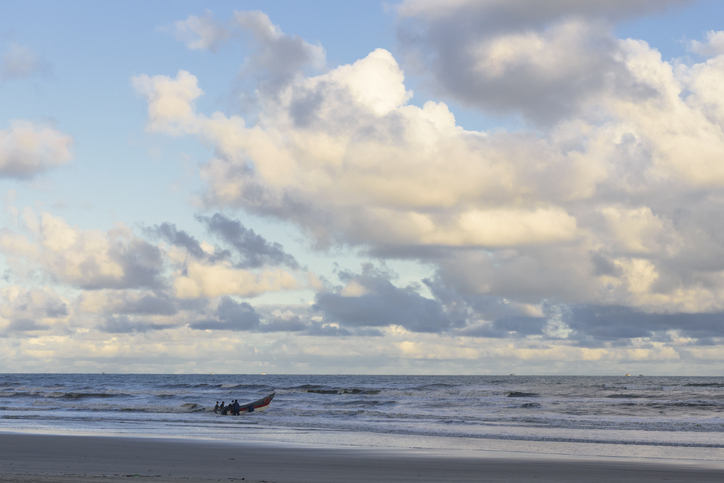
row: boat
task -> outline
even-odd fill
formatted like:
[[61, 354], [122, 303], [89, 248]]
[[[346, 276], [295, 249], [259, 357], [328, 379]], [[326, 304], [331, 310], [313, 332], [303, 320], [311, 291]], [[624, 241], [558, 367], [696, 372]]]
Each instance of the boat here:
[[[262, 398], [252, 402], [239, 405], [239, 413], [251, 413], [257, 411], [262, 411], [268, 408], [271, 402], [275, 395], [275, 393], [272, 393]], [[223, 411], [214, 411], [222, 415], [231, 415], [230, 409], [230, 405], [225, 407]]]

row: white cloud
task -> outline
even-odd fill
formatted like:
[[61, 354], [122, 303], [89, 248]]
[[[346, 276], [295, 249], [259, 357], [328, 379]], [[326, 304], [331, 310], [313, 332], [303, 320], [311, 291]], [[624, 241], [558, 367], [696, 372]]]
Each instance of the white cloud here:
[[694, 40], [689, 41], [688, 45], [689, 51], [699, 54], [703, 56], [712, 57], [724, 54], [724, 31], [712, 31], [714, 30], [706, 32], [707, 41], [705, 42]]
[[145, 95], [149, 104], [149, 123], [147, 128], [152, 131], [163, 131], [175, 134], [180, 134], [193, 131], [195, 124], [193, 101], [204, 93], [197, 85], [197, 78], [186, 71], [180, 70], [175, 79], [171, 79], [166, 76], [151, 76], [143, 75], [133, 78], [132, 82], [137, 91]]
[[696, 64], [689, 69], [680, 69], [680, 74], [685, 76], [685, 81], [690, 92], [687, 98], [687, 105], [699, 112], [712, 124], [719, 127], [724, 126], [724, 56], [719, 56], [701, 64]]
[[153, 286], [159, 284], [159, 273], [162, 268], [161, 255], [157, 248], [136, 237], [128, 227], [120, 225], [105, 233], [99, 230], [83, 231], [69, 225], [61, 218], [44, 213], [40, 217], [40, 227], [38, 240], [38, 257], [36, 261], [48, 273], [63, 283], [82, 288], [126, 287]]
[[[699, 345], [722, 336], [720, 319], [724, 306], [724, 169], [719, 157], [724, 150], [724, 64], [720, 55], [722, 32], [709, 32], [706, 42], [691, 42], [691, 50], [711, 58], [692, 65], [668, 63], [644, 41], [615, 39], [614, 22], [681, 2], [653, 0], [609, 0], [545, 2], [530, 0], [405, 1], [400, 8], [401, 24], [420, 36], [404, 40], [407, 54], [418, 54], [416, 68], [429, 69], [438, 99], [414, 104], [402, 67], [390, 52], [380, 49], [355, 62], [327, 70], [324, 47], [284, 32], [262, 12], [235, 12], [231, 21], [216, 21], [210, 12], [175, 23], [172, 32], [192, 50], [218, 50], [227, 40], [247, 34], [249, 53], [235, 82], [253, 93], [253, 116], [199, 111], [202, 73], [180, 70], [176, 76], [140, 75], [132, 83], [148, 103], [148, 132], [196, 137], [215, 153], [201, 168], [207, 206], [244, 211], [243, 220], [271, 217], [298, 225], [318, 247], [422, 262], [426, 278], [419, 287], [407, 275], [398, 287], [383, 270], [343, 274], [338, 288], [300, 267], [305, 261], [233, 219], [220, 216], [219, 229], [206, 242], [167, 222], [139, 235], [121, 223], [109, 231], [80, 229], [62, 218], [28, 208], [17, 209], [9, 192], [8, 211], [16, 228], [0, 228], [0, 250], [9, 268], [0, 295], [0, 364], [19, 370], [47, 367], [47, 359], [76, 368], [166, 371], [169, 366], [149, 364], [149, 353], [172, 360], [175, 370], [214, 371], [219, 357], [300, 372], [320, 370], [466, 372], [547, 370], [541, 361], [563, 361], [580, 372], [620, 361], [677, 361], [679, 357], [722, 358]], [[50, 127], [17, 121], [0, 134], [0, 177], [28, 178], [71, 160], [72, 138]], [[464, 130], [444, 101], [451, 98], [487, 111], [517, 111], [538, 124], [532, 130], [476, 132]], [[1, 57], [4, 78], [25, 78], [42, 72], [37, 55], [16, 45]], [[315, 301], [293, 306], [262, 305], [260, 295], [304, 290], [306, 299]]]
[[43, 212], [38, 218], [31, 210], [24, 209], [24, 219], [32, 221], [26, 228], [29, 232], [30, 237], [7, 230], [0, 237], [0, 248], [15, 276], [30, 280], [38, 270], [52, 281], [68, 286], [85, 289], [143, 287], [154, 287], [161, 283], [159, 276], [163, 266], [160, 250], [134, 235], [127, 227], [120, 225], [110, 231], [90, 230], [84, 231], [69, 225], [64, 219]]
[[273, 96], [282, 90], [285, 86], [308, 68], [319, 69], [325, 67], [326, 53], [322, 45], [314, 45], [307, 42], [299, 36], [285, 34], [278, 25], [273, 24], [267, 15], [260, 11], [238, 11], [233, 14], [235, 22], [239, 29], [250, 37], [251, 56], [246, 60], [239, 77], [246, 80], [255, 80], [257, 89], [267, 95]]
[[234, 268], [225, 263], [212, 265], [190, 262], [185, 267], [184, 274], [176, 277], [173, 283], [176, 297], [183, 298], [217, 297], [223, 295], [239, 295], [245, 297], [253, 297], [267, 292], [299, 289], [301, 285], [292, 274], [286, 271], [277, 269], [273, 270], [267, 269], [259, 271], [253, 271]]
[[[81, 300], [85, 311], [92, 313], [114, 313], [109, 307], [133, 307], [130, 313], [175, 312], [174, 304], [166, 298], [139, 292], [135, 294], [123, 290], [164, 290], [172, 287], [175, 296], [182, 299], [218, 297], [222, 295], [236, 295], [251, 297], [270, 292], [306, 289], [311, 286], [319, 286], [319, 281], [313, 273], [300, 270], [289, 271], [265, 266], [254, 270], [239, 268], [226, 257], [213, 261], [198, 261], [188, 247], [154, 245], [135, 235], [131, 229], [121, 224], [106, 232], [99, 230], [82, 230], [69, 224], [64, 219], [44, 212], [38, 216], [32, 209], [24, 208], [21, 226], [28, 235], [6, 229], [0, 231], [0, 249], [15, 277], [30, 281], [38, 271], [61, 285], [84, 290], [98, 290], [100, 295], [84, 295]], [[282, 256], [277, 262], [283, 264], [289, 261]], [[108, 290], [122, 290], [116, 293]]]
[[[312, 92], [320, 88], [324, 88], [326, 83], [346, 88], [355, 103], [368, 108], [377, 116], [383, 116], [398, 108], [403, 107], [412, 96], [412, 92], [406, 90], [404, 84], [404, 74], [391, 54], [383, 49], [377, 49], [371, 53], [364, 59], [351, 65], [343, 65], [324, 76], [309, 80], [303, 88]], [[293, 88], [285, 93], [290, 101], [289, 97], [300, 94], [306, 94], [297, 92]]]
[[490, 23], [496, 23], [503, 19], [507, 19], [506, 27], [519, 23], [530, 25], [563, 17], [570, 17], [574, 16], [616, 19], [664, 10], [672, 5], [685, 4], [689, 0], [591, 0], [580, 2], [575, 0], [565, 1], [513, 0], [404, 0], [398, 8], [398, 13], [404, 17], [420, 15], [431, 18], [457, 15], [461, 11], [491, 16]]
[[0, 79], [4, 80], [29, 78], [41, 74], [47, 73], [50, 69], [49, 65], [37, 55], [28, 47], [15, 43], [11, 43], [0, 55]]
[[26, 121], [13, 120], [10, 124], [10, 130], [0, 130], [0, 178], [7, 178], [28, 179], [52, 168], [67, 164], [72, 158], [73, 139], [68, 135], [48, 126], [39, 125]]
[[[571, 165], [573, 176], [579, 173], [576, 156], [564, 157], [532, 138], [501, 135], [495, 138], [461, 130], [444, 104], [428, 102], [423, 108], [406, 105], [411, 95], [404, 87], [402, 72], [389, 52], [378, 50], [353, 65], [342, 66], [324, 75], [296, 81], [280, 94], [277, 100], [263, 98], [266, 109], [259, 126], [247, 128], [242, 118], [216, 113], [209, 117], [195, 113], [190, 95], [185, 98], [177, 92], [200, 92], [192, 75], [182, 72], [174, 79], [162, 76], [136, 78], [134, 82], [149, 99], [149, 128], [157, 131], [197, 133], [218, 147], [219, 156], [202, 170], [210, 186], [210, 199], [222, 205], [243, 206], [263, 212], [295, 217], [323, 239], [339, 232], [357, 242], [460, 246], [511, 245], [566, 240], [576, 236], [576, 222], [565, 211], [536, 200], [532, 205], [500, 208], [496, 203], [542, 189], [553, 191], [548, 183], [541, 182], [547, 168], [541, 164], [531, 170], [523, 157], [536, 153], [551, 157], [556, 166]], [[288, 202], [326, 212], [323, 218], [291, 211]], [[556, 188], [576, 184], [559, 178], [551, 181]], [[510, 150], [520, 153], [521, 158], [509, 163]], [[330, 220], [333, 226], [313, 226], [324, 218]]]
[[[669, 220], [664, 220], [652, 213], [650, 207], [626, 208], [618, 206], [606, 206], [600, 208], [600, 212], [605, 218], [615, 244], [614, 249], [631, 254], [644, 254], [667, 250], [674, 252], [676, 248], [676, 240], [672, 240], [676, 231]], [[668, 243], [668, 246], [661, 246]]]
[[[690, 192], [724, 186], [724, 175], [718, 155], [724, 148], [724, 139], [713, 102], [718, 83], [705, 77], [719, 75], [719, 65], [712, 62], [676, 71], [645, 43], [627, 40], [616, 47], [619, 63], [632, 81], [650, 93], [642, 97], [614, 91], [600, 94], [599, 121], [578, 119], [559, 124], [547, 136], [501, 132], [490, 133], [463, 131], [444, 103], [426, 102], [423, 107], [408, 105], [411, 94], [405, 87], [403, 73], [389, 52], [378, 50], [353, 64], [341, 66], [317, 77], [297, 78], [277, 95], [261, 95], [259, 123], [248, 127], [243, 118], [216, 113], [209, 116], [196, 112], [193, 102], [201, 92], [193, 75], [181, 71], [175, 79], [163, 76], [136, 78], [135, 83], [149, 100], [149, 128], [172, 134], [192, 134], [215, 147], [216, 156], [200, 170], [208, 185], [207, 202], [295, 221], [321, 245], [340, 242], [367, 246], [379, 253], [399, 254], [418, 249], [486, 248], [488, 252], [447, 253], [436, 262], [447, 281], [462, 290], [533, 304], [548, 296], [566, 301], [627, 304], [650, 308], [654, 299], [661, 306], [690, 311], [696, 307], [716, 309], [710, 298], [721, 289], [704, 287], [696, 268], [684, 261], [696, 256], [714, 260], [717, 255], [693, 248], [710, 240], [699, 230], [682, 230], [676, 199], [686, 199]], [[643, 255], [653, 276], [644, 285]], [[708, 202], [700, 206], [707, 214], [716, 208]], [[707, 278], [720, 288], [721, 275]], [[610, 202], [623, 196], [632, 201]], [[206, 293], [196, 286], [190, 293]]]
[[299, 36], [285, 34], [279, 26], [272, 23], [268, 16], [263, 11], [235, 11], [232, 20], [225, 24], [215, 21], [212, 12], [207, 10], [204, 16], [189, 16], [186, 20], [175, 22], [173, 29], [162, 29], [172, 31], [178, 40], [183, 42], [192, 50], [210, 50], [215, 51], [232, 37], [247, 37], [252, 40], [250, 44], [250, 53], [240, 73], [240, 79], [256, 80], [258, 89], [268, 94], [276, 93], [307, 68], [321, 69], [325, 66], [326, 52], [322, 46], [309, 43]]
[[[215, 148], [215, 156], [200, 169], [207, 186], [206, 203], [295, 222], [320, 246], [359, 246], [377, 255], [420, 259], [434, 263], [444, 284], [466, 296], [501, 297], [517, 308], [549, 301], [557, 303], [621, 304], [647, 311], [721, 311], [717, 300], [724, 287], [718, 190], [724, 187], [724, 168], [719, 158], [724, 149], [721, 62], [716, 58], [700, 64], [673, 66], [643, 41], [614, 39], [609, 22], [656, 7], [653, 2], [562, 4], [562, 11], [578, 13], [572, 16], [520, 1], [513, 8], [516, 24], [475, 37], [464, 23], [454, 45], [474, 61], [465, 68], [509, 87], [520, 68], [536, 71], [531, 82], [563, 82], [554, 89], [573, 103], [566, 118], [539, 132], [472, 132], [460, 127], [445, 103], [428, 101], [420, 107], [411, 104], [402, 69], [390, 52], [378, 49], [358, 61], [315, 76], [296, 75], [276, 91], [257, 90], [258, 120], [250, 126], [242, 116], [198, 113], [193, 102], [201, 93], [196, 76], [182, 71], [175, 78], [142, 76], [133, 81], [149, 102], [149, 129], [176, 135], [191, 134]], [[264, 17], [256, 16], [257, 37], [262, 50], [282, 33]], [[606, 82], [579, 98], [566, 86], [590, 75]], [[446, 13], [459, 20], [465, 8], [509, 9], [509, 2], [459, 3], [462, 10]], [[432, 12], [439, 4], [428, 3], [419, 14], [434, 23]], [[435, 23], [439, 35], [456, 32], [453, 25]], [[592, 51], [609, 71], [590, 64]], [[484, 320], [492, 314], [482, 310], [476, 316]], [[206, 293], [197, 285], [189, 293]], [[533, 7], [530, 19], [523, 7]], [[593, 21], [600, 13], [607, 22]], [[550, 99], [544, 91], [534, 96]]]
[[[721, 66], [717, 63], [697, 64], [689, 68], [684, 67], [675, 73], [671, 65], [662, 61], [660, 54], [642, 41], [627, 40], [621, 42], [627, 68], [637, 82], [654, 90], [657, 94], [641, 101], [613, 94], [607, 97], [612, 114], [631, 127], [636, 134], [647, 140], [652, 152], [652, 163], [656, 171], [655, 176], [664, 176], [673, 179], [682, 178], [692, 186], [711, 187], [724, 185], [724, 166], [719, 161], [719, 154], [724, 146], [724, 133], [720, 119], [716, 113], [721, 111], [721, 103], [713, 99], [715, 103], [711, 106], [707, 101], [717, 92], [710, 90], [711, 82], [706, 79], [721, 75]], [[695, 95], [683, 99], [684, 91], [690, 87]]]
[[207, 49], [215, 51], [230, 38], [231, 32], [228, 28], [215, 20], [211, 11], [207, 10], [203, 16], [198, 16], [190, 15], [185, 21], [176, 21], [172, 30], [177, 40], [185, 43], [189, 49], [196, 50], [203, 50]]
[[667, 1], [644, 0], [630, 1], [542, 2], [534, 0], [499, 1], [495, 0], [446, 2], [434, 0], [407, 0], [397, 8], [400, 18], [398, 37], [409, 62], [428, 75], [432, 85], [442, 94], [449, 95], [468, 106], [503, 112], [518, 112], [543, 126], [582, 113], [602, 93], [612, 90], [638, 96], [643, 94], [631, 80], [618, 55], [617, 43], [610, 30], [615, 21], [686, 2], [677, 0]]
[[4, 329], [6, 333], [11, 332], [29, 332], [33, 333], [50, 330], [56, 327], [63, 327], [67, 325], [69, 310], [66, 300], [58, 295], [53, 289], [44, 287], [36, 287], [28, 289], [20, 286], [11, 285], [0, 288], [0, 330]]

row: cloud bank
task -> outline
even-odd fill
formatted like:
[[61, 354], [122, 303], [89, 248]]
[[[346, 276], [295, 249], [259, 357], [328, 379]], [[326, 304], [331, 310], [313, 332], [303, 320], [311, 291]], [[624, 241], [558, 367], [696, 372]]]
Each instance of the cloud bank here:
[[[544, 131], [474, 132], [463, 129], [443, 102], [427, 101], [421, 108], [413, 105], [398, 61], [381, 48], [352, 64], [340, 66], [318, 76], [290, 77], [272, 94], [259, 90], [259, 121], [249, 126], [243, 117], [197, 113], [193, 102], [202, 94], [195, 76], [181, 70], [176, 77], [143, 75], [134, 81], [149, 102], [149, 130], [192, 135], [214, 146], [217, 155], [201, 168], [208, 205], [237, 209], [296, 223], [321, 247], [350, 244], [379, 257], [420, 259], [437, 266], [436, 289], [458, 302], [457, 309], [443, 308], [445, 301], [420, 298], [418, 292], [376, 284], [368, 277], [356, 281], [356, 297], [330, 291], [319, 295], [315, 307], [339, 326], [401, 326], [411, 330], [440, 332], [467, 325], [468, 334], [492, 336], [565, 334], [561, 338], [582, 343], [596, 331], [588, 328], [586, 310], [566, 307], [624, 307], [632, 314], [643, 314], [642, 330], [631, 330], [629, 340], [674, 330], [686, 331], [691, 317], [675, 314], [721, 314], [724, 283], [718, 227], [719, 198], [724, 178], [717, 155], [724, 149], [718, 80], [723, 72], [717, 55], [703, 63], [673, 66], [643, 41], [614, 38], [611, 28], [616, 21], [666, 8], [682, 2], [458, 2], [454, 5], [411, 0], [398, 7], [400, 18], [417, 24], [417, 37], [401, 38], [406, 49], [423, 48], [431, 57], [420, 60], [442, 92], [477, 108], [521, 112]], [[691, 50], [715, 55], [717, 50], [694, 43]], [[479, 300], [507, 300], [501, 316], [500, 305]], [[708, 46], [716, 45], [716, 34], [710, 33]]]
[[[384, 371], [484, 371], [488, 367], [600, 368], [620, 364], [658, 364], [660, 368], [704, 367], [718, 356], [724, 336], [724, 237], [721, 206], [724, 201], [724, 58], [719, 31], [687, 45], [696, 59], [667, 60], [645, 41], [615, 37], [615, 23], [687, 3], [654, 0], [576, 2], [407, 0], [396, 8], [399, 51], [377, 48], [350, 63], [328, 67], [324, 48], [284, 31], [261, 12], [235, 12], [229, 21], [217, 21], [211, 12], [175, 23], [171, 32], [190, 49], [217, 51], [244, 36], [247, 57], [238, 71], [256, 110], [242, 115], [233, 109], [202, 110], [203, 74], [180, 69], [174, 76], [149, 72], [131, 78], [133, 88], [146, 104], [148, 134], [195, 138], [214, 153], [198, 167], [204, 189], [194, 227], [171, 221], [136, 228], [120, 224], [109, 230], [83, 230], [54, 215], [34, 209], [15, 210], [16, 224], [0, 230], [0, 247], [9, 267], [0, 307], [0, 337], [57, 350], [57, 340], [72, 341], [72, 350], [89, 351], [88, 361], [134, 360], [140, 347], [183, 359], [184, 350], [202, 359], [219, 354], [245, 354], [246, 359], [306, 373], [338, 361]], [[53, 129], [19, 121], [0, 133], [0, 176], [25, 180], [70, 160], [71, 137]], [[337, 268], [332, 279], [320, 276], [299, 256], [246, 222], [248, 216], [297, 228], [313, 251], [324, 256], [350, 252], [367, 261], [360, 266]], [[452, 103], [496, 115], [522, 116], [524, 128], [471, 131], [455, 120]], [[426, 268], [429, 274], [413, 280], [389, 267], [402, 261]], [[423, 78], [439, 98], [418, 100], [409, 86]], [[269, 302], [279, 293], [298, 294], [299, 303]]]

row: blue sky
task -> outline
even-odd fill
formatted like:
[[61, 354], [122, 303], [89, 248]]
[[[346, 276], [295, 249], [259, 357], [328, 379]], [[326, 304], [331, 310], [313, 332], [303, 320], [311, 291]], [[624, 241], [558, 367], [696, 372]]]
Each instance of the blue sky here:
[[0, 191], [4, 206], [0, 219], [0, 372], [53, 370], [75, 372], [220, 372], [219, 365], [240, 367], [236, 372], [325, 373], [443, 373], [719, 374], [723, 366], [724, 306], [724, 232], [719, 231], [724, 173], [719, 154], [724, 146], [724, 39], [721, 2], [654, 0], [573, 2], [408, 0], [402, 3], [348, 2], [8, 2], [0, 13]]

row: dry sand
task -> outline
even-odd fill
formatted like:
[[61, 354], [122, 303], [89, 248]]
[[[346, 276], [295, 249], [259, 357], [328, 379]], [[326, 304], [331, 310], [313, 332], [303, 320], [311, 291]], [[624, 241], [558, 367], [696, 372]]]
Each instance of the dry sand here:
[[429, 451], [307, 447], [229, 443], [214, 441], [122, 437], [45, 435], [0, 433], [0, 482], [145, 482], [149, 483], [231, 481], [289, 483], [422, 482], [574, 482], [578, 483], [612, 481], [623, 483], [656, 481], [679, 482], [724, 482], [724, 469], [682, 463], [639, 461], [617, 458], [598, 459], [550, 458], [500, 455], [494, 453], [464, 454], [460, 452], [433, 452]]

